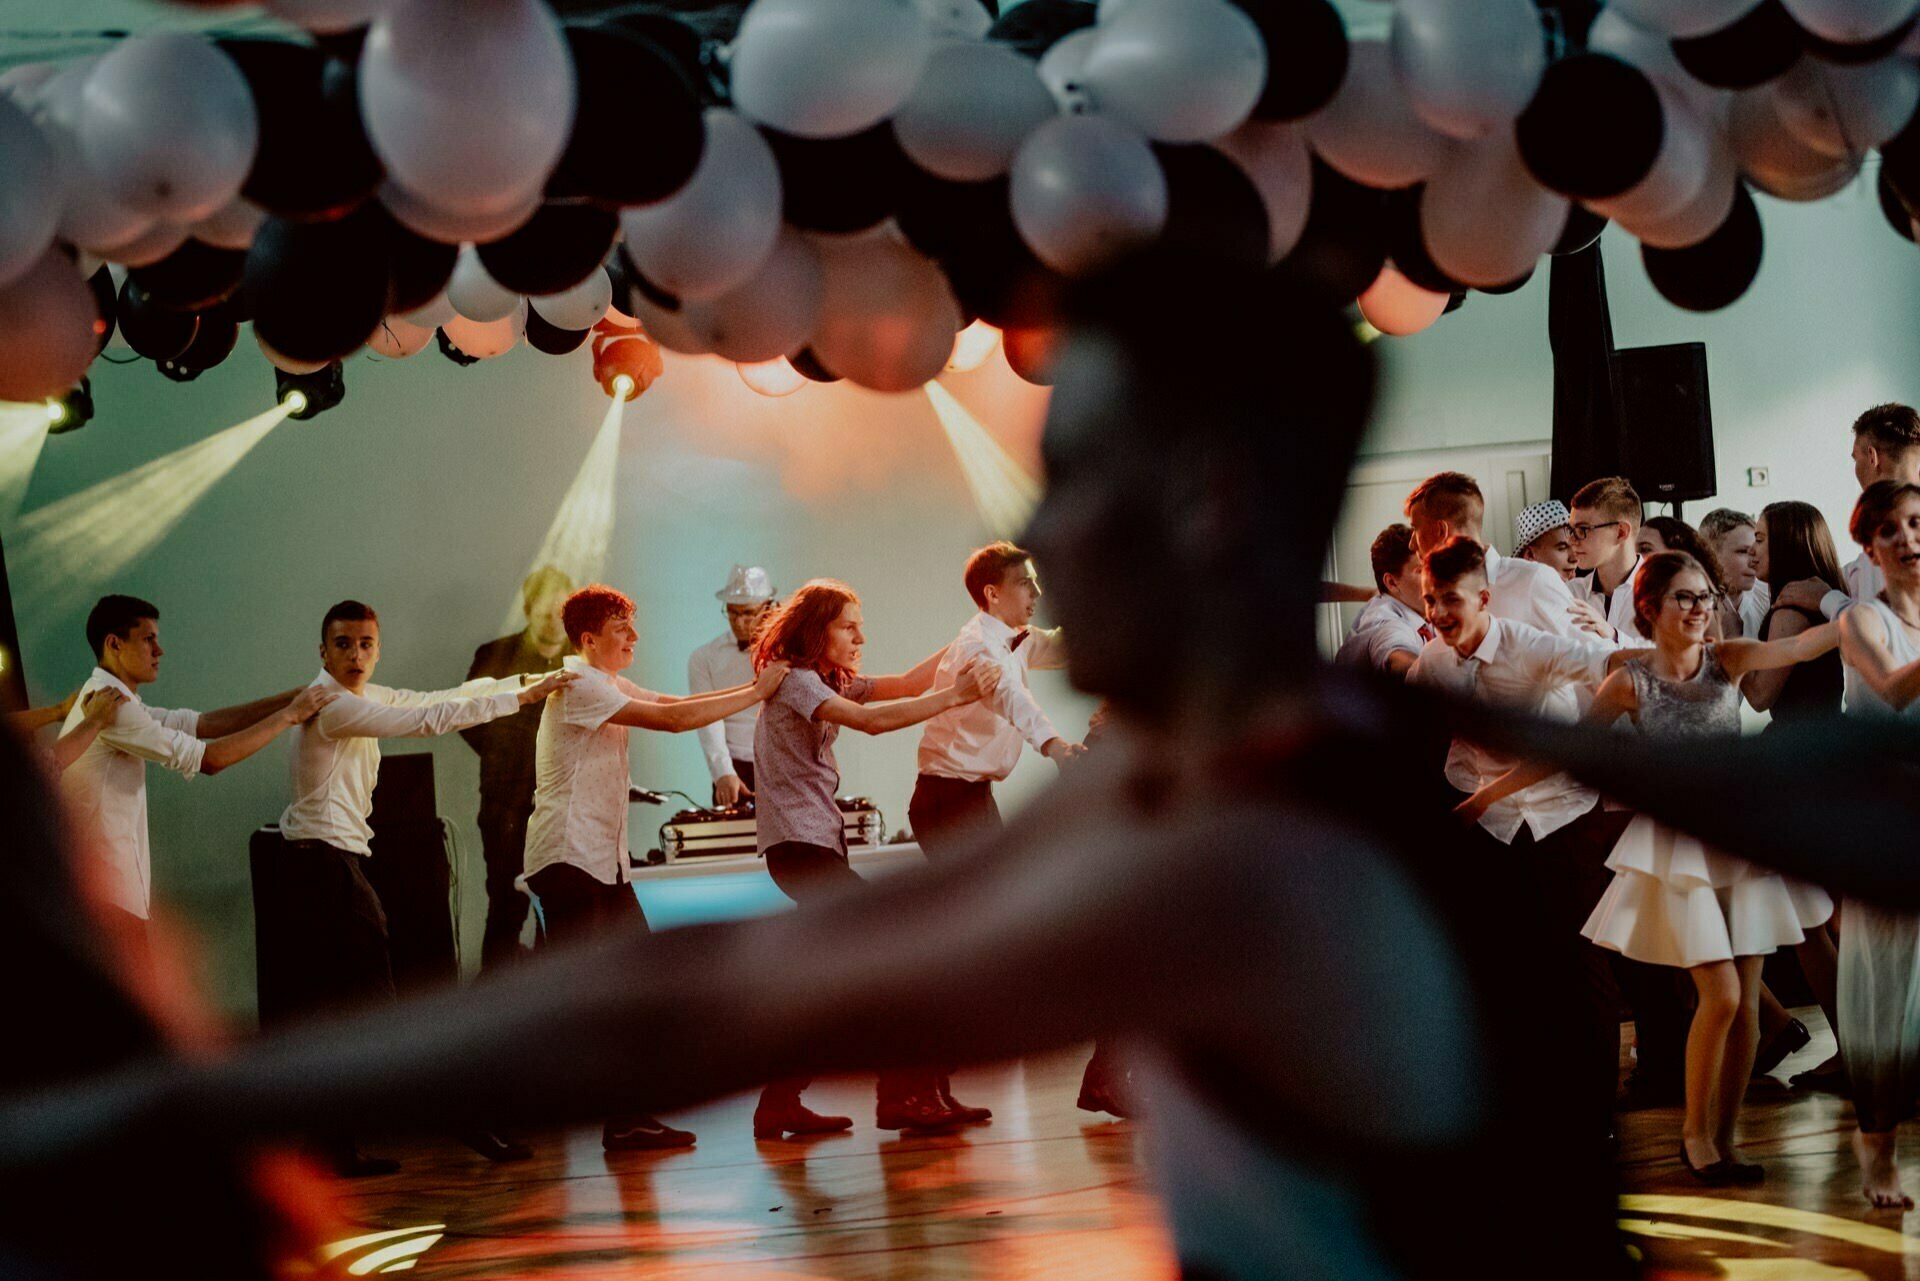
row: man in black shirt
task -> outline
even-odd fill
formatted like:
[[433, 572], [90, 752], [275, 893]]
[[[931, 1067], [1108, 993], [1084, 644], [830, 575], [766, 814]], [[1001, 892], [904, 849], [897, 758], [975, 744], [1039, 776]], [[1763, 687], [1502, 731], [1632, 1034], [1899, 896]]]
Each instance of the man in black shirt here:
[[[527, 826], [533, 807], [536, 738], [543, 708], [539, 704], [460, 732], [481, 758], [481, 799], [478, 819], [486, 868], [487, 914], [482, 947], [482, 967], [489, 970], [514, 957], [524, 925], [528, 902], [514, 883], [521, 871]], [[527, 626], [523, 631], [488, 642], [477, 649], [467, 679], [554, 671], [572, 650], [560, 620], [561, 607], [574, 585], [566, 574], [550, 565], [532, 571], [521, 587]]]

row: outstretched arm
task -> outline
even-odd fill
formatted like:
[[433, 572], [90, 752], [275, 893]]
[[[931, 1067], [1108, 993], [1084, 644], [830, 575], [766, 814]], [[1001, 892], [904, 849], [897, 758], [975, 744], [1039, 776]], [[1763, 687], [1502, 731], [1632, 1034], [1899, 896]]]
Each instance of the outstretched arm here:
[[1920, 694], [1920, 659], [1902, 666], [1895, 663], [1885, 625], [1878, 612], [1872, 609], [1848, 609], [1839, 619], [1843, 657], [1847, 665], [1855, 669], [1870, 688], [1897, 711], [1904, 711]]
[[943, 647], [908, 671], [899, 675], [874, 677], [872, 700], [881, 701], [917, 697], [926, 693], [931, 688], [941, 661], [949, 647]]
[[252, 726], [284, 708], [306, 687], [297, 686], [288, 690], [251, 702], [200, 713], [196, 733], [203, 739], [220, 739]]
[[1729, 676], [1737, 679], [1751, 671], [1785, 668], [1816, 658], [1833, 649], [1839, 642], [1839, 622], [1827, 622], [1794, 635], [1767, 641], [1734, 639], [1717, 642], [1716, 652]]
[[612, 723], [670, 733], [696, 729], [721, 720], [768, 698], [778, 689], [789, 669], [785, 663], [774, 663], [763, 669], [753, 683], [711, 693], [683, 697], [662, 695], [657, 701], [632, 699], [609, 719]]
[[890, 732], [923, 722], [946, 711], [975, 701], [997, 689], [1000, 678], [999, 668], [984, 660], [977, 660], [961, 672], [954, 684], [918, 697], [883, 703], [861, 703], [838, 696], [830, 697], [814, 710], [814, 718], [872, 735]]

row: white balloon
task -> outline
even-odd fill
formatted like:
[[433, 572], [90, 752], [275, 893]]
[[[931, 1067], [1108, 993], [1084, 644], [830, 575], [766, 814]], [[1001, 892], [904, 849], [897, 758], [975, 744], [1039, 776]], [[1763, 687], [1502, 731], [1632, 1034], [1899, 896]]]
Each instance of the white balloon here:
[[0, 97], [0, 198], [0, 287], [22, 275], [46, 253], [58, 226], [62, 197], [52, 146], [24, 111], [9, 98]]
[[456, 317], [457, 313], [448, 298], [444, 290], [427, 303], [411, 312], [405, 314], [400, 318], [415, 326], [431, 329], [437, 329]]
[[[954, 42], [937, 46], [927, 61], [917, 86], [892, 119], [895, 136], [908, 157], [928, 172], [953, 181], [980, 181], [1004, 174], [1020, 144], [1035, 127], [1059, 113], [1054, 98], [1040, 78], [1033, 61], [1002, 45]], [[963, 0], [982, 13], [975, 0]]]
[[542, 319], [562, 330], [576, 331], [590, 328], [602, 318], [612, 301], [612, 281], [603, 267], [594, 271], [578, 284], [560, 293], [529, 298], [529, 305]]
[[84, 375], [94, 355], [96, 310], [90, 288], [74, 271], [64, 251], [51, 247], [33, 264], [0, 290], [0, 333], [7, 337], [0, 345], [0, 401], [30, 402], [64, 394]]
[[1767, 85], [1735, 94], [1730, 118], [1729, 141], [1743, 173], [1754, 186], [1783, 200], [1808, 201], [1825, 198], [1844, 188], [1861, 168], [1859, 159], [1833, 159], [1801, 142], [1779, 121], [1775, 97]]
[[1098, 29], [1089, 27], [1073, 31], [1050, 46], [1042, 56], [1038, 65], [1038, 75], [1053, 97], [1060, 111], [1078, 114], [1092, 109], [1092, 100], [1084, 81], [1085, 64], [1098, 37]]
[[1538, 10], [1531, 0], [1400, 0], [1394, 11], [1389, 45], [1403, 86], [1416, 114], [1429, 126], [1455, 139], [1471, 140], [1511, 124], [1532, 99], [1547, 65], [1546, 38]]
[[191, 232], [195, 239], [216, 247], [243, 251], [250, 247], [256, 231], [265, 218], [264, 211], [243, 198], [237, 198], [210, 217], [194, 225]]
[[370, 23], [386, 8], [386, 0], [266, 0], [266, 8], [277, 17], [316, 33], [327, 34], [344, 32]]
[[913, 90], [931, 48], [931, 32], [917, 9], [906, 0], [754, 0], [744, 13], [728, 66], [734, 105], [747, 117], [793, 135], [821, 138], [843, 136], [862, 131], [891, 115]]
[[1119, 118], [1157, 140], [1173, 142], [1199, 141], [1221, 136], [1245, 121], [1264, 89], [1267, 71], [1266, 49], [1258, 28], [1245, 12], [1224, 0], [1131, 0], [1119, 14], [1101, 23], [1082, 70], [1084, 84], [1100, 112]]
[[1414, 285], [1390, 263], [1383, 267], [1373, 283], [1356, 299], [1361, 313], [1374, 328], [1387, 335], [1406, 336], [1420, 332], [1436, 321], [1444, 312], [1449, 299], [1448, 294], [1431, 292]]
[[58, 238], [94, 251], [131, 241], [156, 221], [152, 217], [121, 204], [84, 162], [75, 133], [85, 81], [93, 63], [88, 61], [65, 68], [43, 87], [33, 104], [32, 115], [53, 149], [57, 173], [63, 186]]
[[391, 359], [403, 359], [415, 354], [433, 341], [434, 329], [414, 324], [400, 317], [390, 316], [385, 318], [369, 338], [366, 345], [375, 352]]
[[1607, 0], [1607, 8], [1632, 23], [1674, 38], [1689, 38], [1717, 31], [1740, 19], [1757, 7], [1760, 0]]
[[1861, 155], [1898, 135], [1920, 107], [1920, 69], [1904, 58], [1889, 58], [1865, 65], [1836, 65], [1803, 56], [1790, 70], [1769, 86], [1775, 97], [1775, 110], [1783, 126], [1802, 142], [1825, 155], [1838, 159]]
[[694, 355], [709, 354], [711, 350], [704, 332], [698, 323], [703, 317], [696, 311], [700, 304], [687, 302], [677, 311], [661, 307], [636, 290], [632, 295], [633, 314], [647, 335], [661, 347], [681, 354]]
[[270, 364], [284, 372], [297, 375], [303, 375], [315, 373], [325, 368], [328, 362], [315, 362], [303, 361], [280, 352], [259, 335], [256, 327], [254, 333], [257, 345]]
[[88, 73], [82, 92], [76, 130], [83, 160], [119, 203], [154, 217], [188, 224], [211, 215], [237, 196], [253, 162], [258, 140], [258, 121], [251, 93], [238, 67], [220, 50], [196, 36], [163, 31], [126, 40], [101, 58]]
[[520, 306], [521, 296], [496, 282], [488, 273], [472, 244], [461, 248], [445, 292], [448, 300], [459, 315], [477, 322], [488, 323], [505, 319]]
[[491, 322], [479, 322], [457, 315], [441, 326], [449, 341], [463, 353], [482, 359], [490, 359], [503, 355], [517, 345], [525, 331], [526, 309], [522, 304], [505, 317]]
[[529, 192], [542, 188], [567, 143], [576, 106], [572, 59], [556, 19], [543, 0], [395, 0], [369, 30], [359, 67], [359, 101], [367, 136], [396, 184], [431, 207], [454, 214], [483, 215], [519, 207]]
[[977, 40], [985, 38], [993, 23], [993, 17], [979, 0], [914, 0], [914, 4], [933, 36]]
[[804, 236], [785, 230], [761, 270], [751, 280], [711, 302], [688, 304], [688, 322], [698, 333], [704, 348], [735, 362], [756, 363], [783, 356], [807, 344], [820, 317], [824, 285], [820, 254]]
[[1729, 92], [1703, 84], [1681, 65], [1673, 52], [1671, 38], [1633, 23], [1610, 6], [1600, 10], [1589, 30], [1587, 44], [1590, 51], [1610, 54], [1633, 66], [1657, 82], [1679, 92], [1705, 114], [1723, 123]]
[[945, 277], [937, 265], [892, 238], [863, 238], [847, 243], [820, 246], [824, 280], [821, 313], [810, 345], [824, 365], [859, 385], [885, 393], [914, 390], [943, 372], [962, 319]]
[[740, 116], [721, 108], [706, 111], [706, 146], [695, 173], [679, 191], [663, 202], [624, 210], [621, 216], [629, 256], [650, 282], [686, 300], [716, 298], [753, 277], [770, 253], [781, 228], [782, 191], [778, 169], [770, 147], [755, 128]]
[[491, 212], [478, 214], [451, 212], [434, 206], [388, 179], [378, 191], [381, 203], [396, 220], [417, 235], [446, 244], [487, 243], [503, 238], [526, 224], [538, 210], [542, 201], [542, 191], [536, 188], [520, 197], [519, 202]]
[[1034, 130], [1017, 154], [1011, 173], [1011, 211], [1018, 231], [1038, 258], [1067, 275], [1083, 275], [1159, 236], [1169, 211], [1166, 177], [1146, 140], [1123, 123], [1101, 115], [1059, 117]]
[[1312, 161], [1304, 136], [1293, 124], [1251, 120], [1236, 130], [1211, 144], [1232, 159], [1252, 181], [1261, 198], [1267, 216], [1269, 232], [1269, 263], [1277, 262], [1293, 249], [1306, 226], [1311, 198]]
[[1686, 248], [1704, 241], [1725, 222], [1736, 201], [1739, 176], [1738, 163], [1726, 138], [1717, 134], [1712, 140], [1706, 176], [1700, 192], [1681, 209], [1660, 219], [1642, 220], [1629, 216], [1616, 218], [1622, 227], [1646, 245], [1663, 249]]
[[1838, 43], [1866, 43], [1889, 33], [1912, 16], [1915, 10], [1915, 0], [1781, 0], [1793, 18], [1815, 36]]
[[1523, 161], [1511, 129], [1456, 149], [1452, 160], [1429, 180], [1421, 196], [1419, 213], [1422, 237], [1428, 253], [1443, 273], [1460, 283], [1480, 287], [1504, 286], [1526, 275], [1557, 240], [1566, 224], [1569, 201], [1537, 185]]
[[110, 261], [130, 267], [143, 267], [159, 261], [172, 253], [184, 243], [189, 234], [189, 228], [183, 225], [167, 222], [157, 222], [148, 225], [141, 233], [126, 243], [102, 248], [100, 254]]
[[58, 61], [43, 61], [18, 64], [0, 73], [0, 95], [9, 98], [24, 107], [30, 106], [42, 91], [64, 68]]
[[1429, 178], [1447, 159], [1450, 141], [1418, 118], [1399, 80], [1387, 45], [1380, 41], [1356, 41], [1351, 45], [1347, 73], [1333, 100], [1303, 123], [1310, 145], [1329, 165], [1355, 181], [1382, 188], [1401, 188]]
[[1617, 196], [1589, 203], [1591, 208], [1620, 222], [1657, 223], [1673, 217], [1698, 197], [1707, 178], [1713, 138], [1712, 128], [1680, 95], [1656, 81], [1665, 123], [1661, 147], [1649, 172], [1635, 186]]

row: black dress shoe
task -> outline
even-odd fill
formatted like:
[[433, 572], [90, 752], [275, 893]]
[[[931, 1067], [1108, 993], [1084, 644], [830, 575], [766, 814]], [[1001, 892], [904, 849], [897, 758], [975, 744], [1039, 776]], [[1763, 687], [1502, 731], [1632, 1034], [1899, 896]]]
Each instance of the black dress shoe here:
[[939, 1102], [951, 1113], [955, 1124], [974, 1124], [986, 1122], [992, 1118], [991, 1110], [984, 1107], [964, 1105], [957, 1101], [951, 1092], [949, 1076], [943, 1074], [938, 1077], [936, 1091]]
[[1811, 1036], [1809, 1029], [1798, 1019], [1791, 1019], [1758, 1050], [1751, 1075], [1755, 1079], [1771, 1073], [1785, 1058], [1810, 1044]]
[[1706, 1186], [1717, 1187], [1728, 1186], [1738, 1181], [1732, 1162], [1724, 1158], [1703, 1166], [1696, 1167], [1691, 1161], [1683, 1145], [1680, 1151], [1680, 1159], [1686, 1170], [1698, 1181]]
[[1728, 1159], [1722, 1163], [1728, 1167], [1729, 1181], [1736, 1185], [1757, 1185], [1765, 1182], [1765, 1169], [1762, 1165], [1746, 1162], [1739, 1162]]
[[940, 1102], [937, 1093], [930, 1091], [924, 1094], [915, 1094], [880, 1101], [876, 1107], [876, 1128], [889, 1131], [910, 1130], [943, 1130], [960, 1124], [960, 1119]]
[[525, 1143], [507, 1138], [489, 1130], [476, 1130], [458, 1133], [455, 1139], [493, 1163], [509, 1163], [528, 1160], [532, 1155], [532, 1149]]
[[608, 1151], [647, 1150], [659, 1150], [692, 1147], [697, 1138], [693, 1133], [668, 1126], [650, 1116], [635, 1116], [607, 1122], [603, 1130], [603, 1148]]

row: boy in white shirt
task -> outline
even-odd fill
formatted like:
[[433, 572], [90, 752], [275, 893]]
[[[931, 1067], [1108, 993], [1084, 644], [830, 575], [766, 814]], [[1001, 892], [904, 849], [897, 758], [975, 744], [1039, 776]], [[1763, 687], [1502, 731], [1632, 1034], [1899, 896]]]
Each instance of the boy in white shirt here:
[[1419, 559], [1414, 550], [1412, 528], [1404, 524], [1394, 524], [1377, 534], [1369, 552], [1377, 593], [1356, 616], [1350, 632], [1334, 656], [1338, 665], [1372, 670], [1403, 678], [1424, 646], [1434, 635], [1422, 614], [1424, 581]]
[[1632, 582], [1641, 560], [1634, 539], [1643, 517], [1643, 503], [1627, 478], [1615, 476], [1590, 482], [1575, 493], [1570, 504], [1572, 551], [1579, 574], [1571, 583], [1581, 627], [1613, 644], [1630, 643], [1635, 634]]

